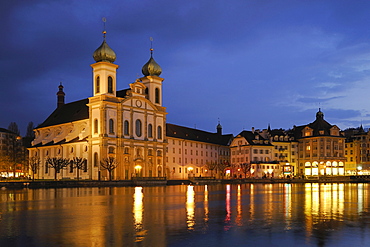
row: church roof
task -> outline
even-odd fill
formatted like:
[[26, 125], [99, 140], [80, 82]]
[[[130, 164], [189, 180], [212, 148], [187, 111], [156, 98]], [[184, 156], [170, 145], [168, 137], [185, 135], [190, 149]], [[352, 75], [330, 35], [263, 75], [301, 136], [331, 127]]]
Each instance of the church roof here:
[[89, 113], [87, 105], [88, 103], [88, 99], [85, 99], [81, 100], [65, 104], [61, 106], [54, 110], [54, 111], [43, 123], [36, 127], [39, 128], [55, 125], [72, 122], [81, 120], [86, 119], [89, 117]]
[[[77, 121], [90, 118], [89, 117], [89, 110], [87, 105], [90, 99], [86, 98], [78, 101], [76, 101], [69, 103], [63, 105], [54, 110], [54, 111], [43, 123], [37, 126], [37, 128], [39, 128], [51, 126], [66, 123]], [[125, 97], [127, 92], [130, 89], [125, 89], [116, 92], [116, 96], [119, 97]]]
[[215, 144], [222, 145], [226, 146], [229, 145], [233, 136], [232, 134], [223, 135], [215, 133], [208, 132], [196, 129], [181, 126], [167, 123], [166, 126], [166, 135], [169, 137], [184, 139], [189, 140], [202, 142]]

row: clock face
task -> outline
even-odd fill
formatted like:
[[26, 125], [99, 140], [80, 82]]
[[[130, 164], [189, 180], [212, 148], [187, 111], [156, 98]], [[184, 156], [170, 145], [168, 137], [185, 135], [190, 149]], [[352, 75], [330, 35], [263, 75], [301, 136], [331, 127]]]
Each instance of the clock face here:
[[136, 106], [140, 108], [142, 106], [142, 102], [140, 100], [136, 100]]

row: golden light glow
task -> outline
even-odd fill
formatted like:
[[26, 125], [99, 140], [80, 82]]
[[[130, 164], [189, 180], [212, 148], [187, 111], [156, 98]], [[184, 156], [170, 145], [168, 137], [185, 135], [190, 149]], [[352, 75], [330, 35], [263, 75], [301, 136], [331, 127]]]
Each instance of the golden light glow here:
[[231, 213], [230, 202], [231, 197], [230, 192], [230, 184], [227, 184], [226, 187], [226, 214], [225, 221], [226, 225], [224, 226], [224, 230], [226, 231], [231, 227], [227, 224], [230, 222]]
[[291, 226], [290, 226], [292, 214], [291, 203], [291, 184], [285, 184], [284, 187], [284, 204], [285, 218], [287, 226], [287, 229], [290, 229]]
[[236, 223], [238, 226], [242, 226], [243, 221], [242, 220], [242, 204], [241, 197], [242, 199], [241, 193], [242, 195], [241, 189], [241, 185], [239, 184], [237, 188], [237, 212]]
[[143, 209], [144, 211], [143, 202], [143, 196], [142, 187], [135, 187], [134, 198], [133, 212], [134, 218], [135, 238], [135, 242], [139, 242], [143, 241], [147, 233], [147, 232], [143, 227]]
[[187, 198], [186, 202], [187, 218], [187, 226], [189, 230], [193, 230], [194, 229], [195, 221], [195, 197], [194, 186], [190, 185], [187, 188], [187, 194], [186, 192]]
[[209, 201], [208, 195], [209, 197], [208, 192], [208, 185], [205, 185], [204, 192], [204, 218], [205, 222], [208, 222], [209, 218], [209, 214], [208, 199]]
[[143, 216], [143, 198], [142, 187], [135, 187], [134, 200], [134, 204], [133, 211], [134, 215], [135, 227], [136, 229], [141, 228], [142, 224]]

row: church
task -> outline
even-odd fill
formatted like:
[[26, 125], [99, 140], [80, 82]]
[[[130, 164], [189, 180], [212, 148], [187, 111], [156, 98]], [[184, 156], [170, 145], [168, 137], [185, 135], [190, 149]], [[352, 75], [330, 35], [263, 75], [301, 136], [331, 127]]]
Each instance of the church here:
[[210, 166], [219, 163], [225, 164], [229, 162], [230, 156], [228, 147], [233, 135], [223, 135], [221, 125], [217, 124], [217, 132], [213, 133], [166, 123], [166, 108], [162, 105], [163, 99], [162, 89], [164, 79], [160, 77], [162, 70], [153, 57], [153, 49], [150, 49], [150, 59], [142, 68], [142, 77], [131, 83], [127, 89], [118, 90], [116, 86], [117, 70], [119, 66], [115, 64], [116, 55], [106, 42], [106, 34], [104, 30], [104, 40], [92, 55], [95, 61], [91, 66], [93, 71], [93, 97], [65, 104], [65, 93], [61, 83], [57, 95], [57, 107], [43, 123], [35, 128], [35, 138], [29, 150], [29, 158], [36, 157], [41, 161], [39, 167], [35, 174], [36, 179], [54, 179], [55, 172], [46, 162], [47, 158], [53, 157], [71, 159], [77, 157], [85, 159], [84, 168], [77, 172], [72, 163], [59, 173], [57, 178], [74, 179], [78, 178], [83, 179], [103, 180], [108, 179], [107, 171], [102, 169], [101, 162], [110, 157], [114, 159], [117, 165], [113, 172], [113, 179], [120, 180], [128, 180], [134, 177], [164, 177], [168, 179], [186, 179], [190, 176], [210, 176]]

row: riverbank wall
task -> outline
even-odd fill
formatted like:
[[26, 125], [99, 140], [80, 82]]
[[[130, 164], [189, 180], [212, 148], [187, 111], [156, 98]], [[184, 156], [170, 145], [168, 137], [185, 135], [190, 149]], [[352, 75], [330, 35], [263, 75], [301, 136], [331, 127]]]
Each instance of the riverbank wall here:
[[117, 180], [109, 181], [87, 180], [61, 180], [53, 181], [55, 180], [41, 181], [24, 180], [14, 181], [0, 181], [0, 189], [19, 189], [28, 188], [32, 189], [45, 188], [62, 188], [85, 187], [117, 187], [140, 186], [161, 186], [182, 185], [229, 184], [239, 184], [256, 183], [260, 184], [283, 183], [370, 183], [370, 176], [362, 177], [364, 176], [343, 176], [341, 177], [324, 177], [300, 179], [208, 179], [203, 179], [201, 178], [185, 180], [173, 180], [157, 179], [153, 180], [149, 179], [147, 180], [143, 178], [139, 180], [135, 179], [131, 180]]

